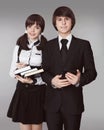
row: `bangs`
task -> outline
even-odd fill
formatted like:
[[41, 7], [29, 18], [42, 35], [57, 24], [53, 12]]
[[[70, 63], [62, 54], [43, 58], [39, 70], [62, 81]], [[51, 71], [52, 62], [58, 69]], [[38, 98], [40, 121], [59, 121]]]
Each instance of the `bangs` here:
[[28, 19], [26, 23], [26, 27], [29, 26], [31, 26], [35, 24], [40, 27], [41, 27], [41, 22], [37, 20], [34, 20]]
[[41, 15], [34, 14], [32, 15], [30, 15], [27, 19], [25, 23], [25, 27], [27, 28], [27, 26], [33, 26], [31, 25], [35, 24], [40, 27], [41, 27], [42, 32], [43, 32], [45, 24], [45, 22], [43, 18], [44, 17], [39, 16]]

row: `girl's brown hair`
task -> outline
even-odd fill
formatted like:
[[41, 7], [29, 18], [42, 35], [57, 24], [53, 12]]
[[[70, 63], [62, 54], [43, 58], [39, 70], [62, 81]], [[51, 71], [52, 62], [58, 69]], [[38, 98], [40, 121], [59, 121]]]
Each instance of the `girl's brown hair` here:
[[[41, 27], [41, 32], [45, 31], [44, 30], [45, 25], [45, 21], [44, 21], [43, 17], [38, 14], [33, 14], [29, 16], [28, 16], [25, 22], [25, 27], [28, 28], [26, 27], [31, 26], [36, 23], [38, 25]], [[18, 39], [16, 44], [20, 46], [20, 48], [25, 50], [29, 50], [28, 46], [26, 45], [30, 44], [28, 42], [28, 38], [26, 33], [24, 34], [18, 38]], [[39, 50], [43, 50], [41, 49], [45, 46], [44, 45], [47, 41], [47, 39], [42, 35], [41, 35], [39, 47], [38, 45], [37, 48]]]

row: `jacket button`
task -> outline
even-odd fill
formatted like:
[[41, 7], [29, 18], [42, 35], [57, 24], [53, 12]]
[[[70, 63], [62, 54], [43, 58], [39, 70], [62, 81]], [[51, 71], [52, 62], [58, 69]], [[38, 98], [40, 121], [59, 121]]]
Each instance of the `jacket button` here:
[[28, 87], [28, 84], [26, 84], [25, 87]]

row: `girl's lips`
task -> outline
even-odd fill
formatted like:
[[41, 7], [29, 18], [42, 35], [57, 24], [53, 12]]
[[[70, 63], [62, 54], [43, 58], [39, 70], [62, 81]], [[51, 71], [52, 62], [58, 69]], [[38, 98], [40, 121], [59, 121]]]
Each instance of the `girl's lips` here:
[[32, 34], [30, 33], [31, 36], [35, 36], [35, 34]]

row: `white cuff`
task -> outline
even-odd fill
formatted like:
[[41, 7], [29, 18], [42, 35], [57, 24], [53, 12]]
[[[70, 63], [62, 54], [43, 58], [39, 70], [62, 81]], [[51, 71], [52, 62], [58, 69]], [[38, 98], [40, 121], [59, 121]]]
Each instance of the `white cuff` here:
[[55, 90], [57, 87], [55, 85], [51, 84], [51, 85]]
[[78, 82], [76, 85], [75, 83], [75, 87], [79, 87], [80, 83]]

